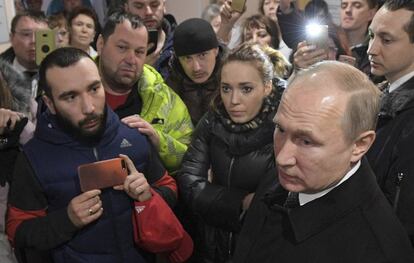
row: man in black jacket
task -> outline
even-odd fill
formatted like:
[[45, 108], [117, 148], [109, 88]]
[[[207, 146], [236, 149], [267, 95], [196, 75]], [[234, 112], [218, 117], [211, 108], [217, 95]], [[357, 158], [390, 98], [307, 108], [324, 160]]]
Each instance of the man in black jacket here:
[[175, 53], [170, 61], [170, 74], [166, 82], [181, 98], [188, 108], [193, 124], [196, 125], [201, 118], [207, 111], [219, 85], [219, 78], [218, 73], [224, 53], [224, 47], [219, 45], [219, 42], [213, 29], [209, 22], [199, 18], [192, 18], [182, 22], [176, 29], [173, 44]]
[[341, 27], [344, 31], [347, 37], [353, 55], [356, 59], [356, 67], [368, 75], [370, 74], [370, 65], [367, 53], [369, 36], [368, 38], [368, 27], [378, 8], [378, 0], [342, 0], [341, 3], [340, 15], [341, 23]]
[[263, 195], [264, 187], [258, 191], [245, 219], [234, 256], [234, 262], [301, 262], [402, 262], [414, 262], [414, 252], [405, 232], [376, 183], [375, 177], [366, 161], [363, 157], [375, 139], [374, 131], [379, 104], [379, 93], [377, 89], [363, 73], [351, 66], [332, 61], [319, 63], [305, 71], [299, 72], [285, 92], [275, 117], [276, 129], [274, 135], [274, 146], [278, 177], [280, 184]]
[[370, 45], [368, 50], [371, 66], [371, 72], [375, 75], [384, 75], [389, 84], [385, 87], [377, 128], [377, 138], [368, 154], [368, 159], [377, 177], [379, 184], [385, 195], [394, 207], [395, 211], [409, 234], [412, 244], [414, 244], [414, 193], [413, 189], [414, 181], [414, 160], [412, 153], [412, 148], [414, 144], [414, 13], [414, 2], [406, 0], [388, 1], [376, 14], [370, 26]]

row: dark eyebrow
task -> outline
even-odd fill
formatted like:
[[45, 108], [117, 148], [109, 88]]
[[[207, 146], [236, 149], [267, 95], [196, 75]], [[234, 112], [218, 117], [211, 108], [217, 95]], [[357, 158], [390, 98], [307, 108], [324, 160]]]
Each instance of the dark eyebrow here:
[[[64, 99], [65, 97], [75, 95], [79, 93], [76, 91], [70, 90], [72, 91], [68, 91], [61, 93], [58, 97], [58, 99]], [[87, 90], [89, 90], [99, 85], [101, 85], [101, 81], [100, 80], [96, 80], [94, 81], [90, 84], [89, 84], [87, 88], [89, 89]]]
[[58, 99], [64, 99], [66, 97], [78, 94], [78, 92], [72, 91], [68, 91], [61, 93], [58, 97]]
[[94, 81], [90, 84], [88, 85], [88, 89], [95, 88], [93, 87], [100, 86], [101, 85], [101, 81], [100, 80], [96, 80]]
[[311, 132], [313, 131], [300, 129], [295, 132], [298, 136], [300, 136], [313, 137], [313, 133]]

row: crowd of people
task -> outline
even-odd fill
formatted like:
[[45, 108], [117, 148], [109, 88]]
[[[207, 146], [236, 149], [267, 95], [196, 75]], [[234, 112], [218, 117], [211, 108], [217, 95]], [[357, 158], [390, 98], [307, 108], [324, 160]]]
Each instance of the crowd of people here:
[[[414, 167], [410, 152], [414, 143], [414, 3], [409, 0], [340, 0], [340, 23], [335, 25], [325, 0], [309, 0], [304, 10], [299, 10], [293, 0], [247, 1], [247, 5], [255, 5], [257, 13], [243, 19], [244, 10], [232, 9], [232, 0], [212, 1], [202, 13], [178, 23], [166, 8], [166, 0], [120, 0], [116, 1], [54, 0], [42, 11], [43, 0], [15, 0], [16, 14], [10, 23], [10, 48], [0, 54], [0, 263], [68, 262], [75, 263], [98, 262], [223, 262], [414, 262], [414, 195], [411, 186]], [[100, 164], [117, 157], [127, 175], [120, 183], [84, 189], [79, 167]], [[39, 63], [35, 33], [42, 29], [53, 33], [56, 48]], [[312, 41], [305, 29], [309, 23], [321, 25], [326, 29], [322, 43]], [[95, 170], [91, 175], [99, 186], [110, 179], [101, 177], [109, 171]]]

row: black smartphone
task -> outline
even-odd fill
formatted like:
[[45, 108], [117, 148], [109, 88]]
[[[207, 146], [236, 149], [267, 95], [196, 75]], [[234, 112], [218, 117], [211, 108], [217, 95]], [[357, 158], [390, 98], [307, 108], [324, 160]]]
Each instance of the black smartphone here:
[[148, 44], [147, 55], [151, 54], [152, 53], [157, 49], [158, 37], [158, 30], [153, 29], [149, 29], [148, 32]]
[[56, 49], [56, 30], [47, 29], [45, 30], [37, 30], [35, 33], [35, 42], [36, 64], [40, 65], [43, 59], [51, 52]]

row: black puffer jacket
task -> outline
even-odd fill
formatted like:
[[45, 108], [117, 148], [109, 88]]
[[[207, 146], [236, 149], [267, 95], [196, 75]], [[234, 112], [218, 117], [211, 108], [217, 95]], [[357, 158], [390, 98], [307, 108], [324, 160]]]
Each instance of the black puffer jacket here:
[[[260, 112], [256, 118], [246, 124], [236, 124], [232, 122], [223, 108], [216, 112], [210, 111], [201, 119], [197, 127], [191, 144], [183, 160], [181, 170], [177, 177], [180, 194], [187, 208], [193, 216], [193, 223], [197, 222], [193, 236], [195, 243], [195, 252], [196, 262], [225, 262], [230, 259], [231, 251], [229, 244], [234, 245], [233, 237], [241, 228], [240, 216], [243, 198], [250, 193], [254, 193], [262, 178], [268, 170], [274, 168], [273, 139], [274, 123], [272, 122], [277, 106], [276, 95], [266, 99]], [[208, 177], [209, 169], [211, 169], [212, 176], [209, 182]]]

